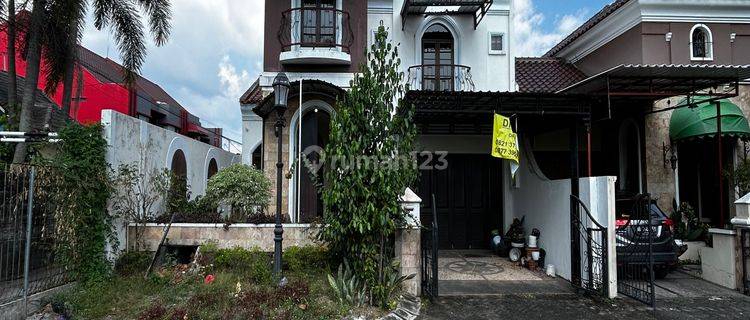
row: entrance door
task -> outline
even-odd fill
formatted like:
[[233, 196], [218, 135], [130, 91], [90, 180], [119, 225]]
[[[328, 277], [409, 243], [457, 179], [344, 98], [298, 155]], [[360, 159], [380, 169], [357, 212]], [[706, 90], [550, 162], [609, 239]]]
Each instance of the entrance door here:
[[432, 210], [431, 195], [435, 193], [436, 209], [438, 213], [439, 249], [483, 249], [489, 247], [490, 233], [493, 229], [502, 229], [502, 170], [501, 161], [488, 155], [475, 155], [451, 154], [446, 157], [448, 164], [447, 168], [443, 170], [421, 170], [419, 185], [417, 192], [422, 199], [421, 218], [423, 225], [432, 221]]

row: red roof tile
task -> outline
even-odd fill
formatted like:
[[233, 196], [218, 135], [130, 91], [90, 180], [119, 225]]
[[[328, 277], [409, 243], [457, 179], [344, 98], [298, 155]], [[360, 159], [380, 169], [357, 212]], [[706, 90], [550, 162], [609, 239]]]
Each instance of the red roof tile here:
[[516, 58], [516, 80], [519, 92], [548, 93], [556, 92], [560, 90], [585, 79], [587, 76], [573, 65], [556, 58]]

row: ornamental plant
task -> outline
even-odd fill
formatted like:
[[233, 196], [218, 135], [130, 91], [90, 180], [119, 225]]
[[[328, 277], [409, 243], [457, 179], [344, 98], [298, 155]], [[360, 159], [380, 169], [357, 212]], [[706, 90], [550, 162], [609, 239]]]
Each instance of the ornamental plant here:
[[232, 215], [242, 215], [246, 217], [262, 213], [262, 210], [268, 206], [271, 195], [271, 181], [260, 171], [247, 165], [239, 164], [235, 164], [221, 170], [211, 177], [208, 182], [205, 196], [202, 200], [215, 207], [222, 206], [230, 206]]
[[375, 37], [375, 41], [366, 54], [368, 62], [360, 66], [360, 71], [351, 82], [351, 89], [337, 105], [337, 111], [331, 120], [330, 139], [322, 156], [322, 161], [328, 167], [323, 171], [322, 196], [325, 212], [318, 238], [327, 244], [332, 256], [349, 261], [355, 274], [364, 281], [370, 303], [384, 307], [388, 305], [390, 289], [387, 282], [394, 253], [393, 237], [397, 228], [405, 224], [407, 214], [397, 201], [405, 189], [414, 183], [417, 175], [416, 162], [411, 155], [416, 135], [416, 129], [413, 123], [413, 107], [401, 99], [406, 90], [404, 73], [399, 71], [400, 61], [397, 48], [387, 40], [388, 33], [384, 27], [380, 26]]

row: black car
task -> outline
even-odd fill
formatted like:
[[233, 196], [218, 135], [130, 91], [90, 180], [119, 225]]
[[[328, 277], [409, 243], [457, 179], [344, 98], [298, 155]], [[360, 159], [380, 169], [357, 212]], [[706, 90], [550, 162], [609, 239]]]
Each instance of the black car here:
[[[644, 265], [648, 264], [649, 242], [651, 243], [651, 248], [654, 264], [654, 271], [656, 278], [662, 279], [679, 264], [679, 257], [685, 250], [675, 242], [672, 229], [673, 222], [659, 207], [655, 201], [650, 201], [648, 205], [648, 212], [651, 216], [650, 233], [649, 228], [649, 220], [645, 213], [641, 213], [636, 206], [636, 200], [632, 199], [617, 200], [616, 213], [616, 247], [618, 267], [626, 266], [628, 270], [638, 270], [637, 265]], [[649, 241], [650, 235], [653, 235], [653, 240]]]

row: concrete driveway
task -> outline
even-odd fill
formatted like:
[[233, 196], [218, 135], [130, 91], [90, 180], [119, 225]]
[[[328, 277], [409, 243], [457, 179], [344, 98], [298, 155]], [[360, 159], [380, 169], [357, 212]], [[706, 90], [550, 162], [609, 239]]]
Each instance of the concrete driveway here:
[[433, 303], [424, 308], [421, 319], [552, 319], [556, 320], [569, 319], [666, 319], [750, 319], [750, 298], [739, 293], [710, 283], [683, 272], [678, 271], [671, 274], [665, 279], [656, 281], [657, 308], [654, 310], [641, 303], [626, 297], [610, 300], [597, 300], [575, 294], [550, 294], [530, 291], [525, 293], [514, 293], [476, 296], [472, 295], [441, 297]]

